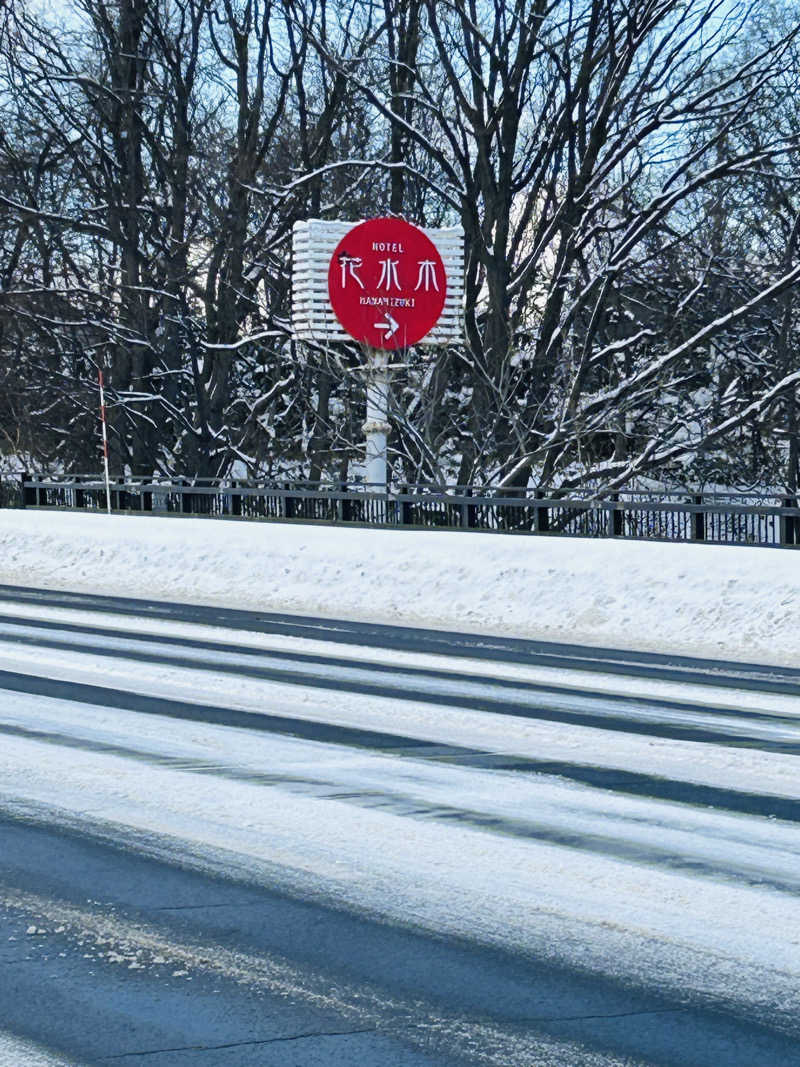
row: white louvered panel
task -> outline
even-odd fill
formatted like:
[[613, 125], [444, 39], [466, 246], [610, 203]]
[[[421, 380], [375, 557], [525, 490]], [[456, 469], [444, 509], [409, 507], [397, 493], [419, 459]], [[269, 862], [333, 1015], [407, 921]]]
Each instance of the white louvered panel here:
[[[347, 233], [327, 235], [324, 241], [318, 238], [310, 239], [299, 237], [297, 229], [294, 233], [294, 244], [296, 248], [301, 243], [306, 247], [316, 251], [331, 251]], [[436, 231], [426, 230], [424, 231], [436, 245], [442, 255], [455, 254], [463, 245], [463, 240], [457, 239], [450, 240], [447, 236], [437, 236]]]
[[[294, 314], [301, 310], [306, 314], [312, 313], [317, 314], [330, 314], [335, 317], [334, 313], [330, 311], [329, 303], [322, 294], [301, 294], [295, 302]], [[461, 307], [456, 301], [446, 303], [442, 312], [442, 316], [459, 316], [461, 312]], [[381, 305], [367, 305], [375, 308], [377, 312], [381, 313]]]
[[[292, 273], [293, 286], [311, 285], [316, 284], [322, 286], [327, 290], [328, 278], [328, 272], [316, 268], [312, 270], [302, 269]], [[454, 286], [452, 279], [455, 271], [460, 267], [460, 263], [443, 259], [448, 281], [447, 288], [449, 292], [461, 286]]]
[[[351, 230], [366, 220], [356, 220], [351, 222], [341, 221], [313, 220], [295, 222], [293, 230], [295, 235], [301, 235], [304, 240], [317, 240], [321, 243], [327, 243], [332, 236], [336, 243]], [[424, 232], [439, 245], [440, 241], [452, 240], [463, 243], [463, 232], [460, 227], [423, 228]]]
[[[302, 313], [293, 317], [293, 323], [299, 324], [313, 322], [319, 326], [326, 334], [333, 330], [343, 330], [339, 323], [335, 318], [320, 314], [312, 317], [307, 314]], [[441, 318], [437, 324], [437, 327], [451, 330], [459, 328], [460, 324], [460, 317], [453, 315]]]

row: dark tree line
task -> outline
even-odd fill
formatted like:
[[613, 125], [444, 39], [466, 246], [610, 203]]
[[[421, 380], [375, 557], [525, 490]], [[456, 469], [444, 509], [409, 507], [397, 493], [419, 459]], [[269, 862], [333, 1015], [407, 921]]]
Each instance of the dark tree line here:
[[463, 344], [407, 354], [395, 383], [393, 466], [398, 479], [615, 488], [645, 482], [798, 488], [800, 156], [800, 24], [791, 4], [721, 0], [487, 0], [73, 0], [56, 23], [17, 0], [0, 9], [0, 453], [20, 464], [83, 472], [98, 469], [96, 369], [107, 368], [114, 472], [343, 478], [358, 470], [364, 397], [357, 349], [342, 345], [322, 350], [293, 341], [290, 330], [291, 229], [296, 220], [400, 214], [421, 225], [463, 225], [467, 251]]

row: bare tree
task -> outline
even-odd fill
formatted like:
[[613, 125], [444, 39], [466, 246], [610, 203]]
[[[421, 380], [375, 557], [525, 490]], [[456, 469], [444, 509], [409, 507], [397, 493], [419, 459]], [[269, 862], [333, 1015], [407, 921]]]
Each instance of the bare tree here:
[[34, 412], [42, 454], [74, 467], [93, 453], [93, 376], [98, 364], [110, 366], [113, 457], [117, 470], [166, 470], [204, 476], [238, 471], [346, 476], [363, 416], [355, 348], [319, 350], [290, 341], [290, 227], [307, 215], [353, 219], [389, 210], [430, 226], [461, 221], [468, 243], [464, 345], [404, 357], [392, 445], [404, 477], [612, 489], [646, 476], [668, 481], [722, 479], [797, 483], [797, 232], [797, 15], [777, 1], [578, 0], [570, 5], [539, 0], [334, 0], [122, 0], [76, 0], [62, 28], [21, 7], [10, 9], [0, 31], [0, 214], [0, 368], [16, 395], [4, 418], [10, 438], [21, 411]]

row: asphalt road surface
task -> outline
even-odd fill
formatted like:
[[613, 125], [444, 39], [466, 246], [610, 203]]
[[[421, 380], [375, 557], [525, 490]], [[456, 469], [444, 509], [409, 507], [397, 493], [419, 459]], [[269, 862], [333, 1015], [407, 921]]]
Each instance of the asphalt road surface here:
[[0, 586], [0, 1064], [424, 1065], [713, 1065], [717, 1067], [791, 1067], [800, 1060], [800, 670], [145, 601]]

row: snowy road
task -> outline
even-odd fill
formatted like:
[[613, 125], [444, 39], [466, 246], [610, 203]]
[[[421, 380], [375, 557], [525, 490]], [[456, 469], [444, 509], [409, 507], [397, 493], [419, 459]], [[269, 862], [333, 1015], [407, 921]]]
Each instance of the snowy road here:
[[142, 1064], [530, 1065], [800, 1065], [800, 671], [238, 612], [5, 588], [0, 599], [0, 1063]]

